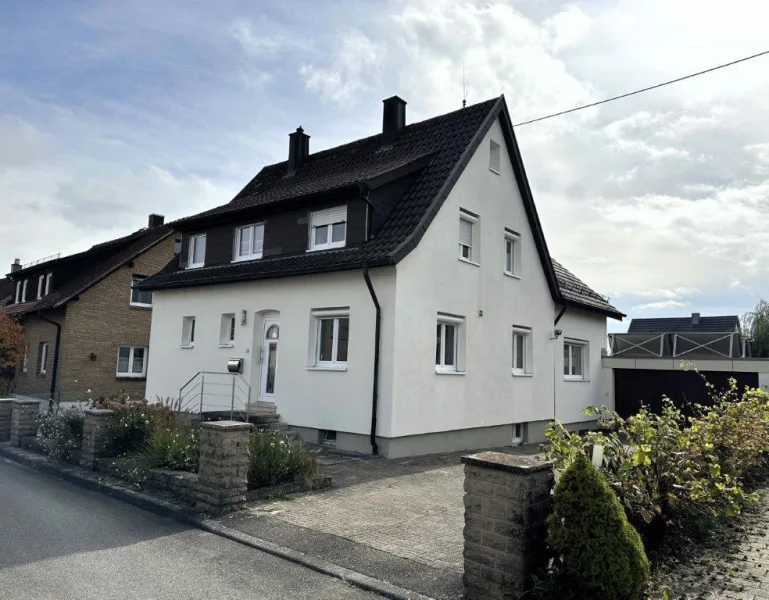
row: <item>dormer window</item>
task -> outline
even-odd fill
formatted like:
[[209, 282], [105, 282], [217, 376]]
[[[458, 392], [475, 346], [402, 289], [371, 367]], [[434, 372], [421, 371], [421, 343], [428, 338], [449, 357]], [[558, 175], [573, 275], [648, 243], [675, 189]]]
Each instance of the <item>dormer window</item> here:
[[21, 289], [21, 296], [20, 301], [21, 303], [26, 302], [27, 288], [28, 284], [28, 280], [26, 278], [23, 282]]
[[311, 212], [310, 242], [309, 247], [310, 251], [344, 247], [346, 243], [347, 207], [345, 205], [337, 207]]
[[16, 284], [16, 289], [15, 293], [14, 302], [18, 304], [19, 303], [21, 302], [21, 295], [22, 283], [23, 282], [19, 281]]
[[54, 274], [50, 273], [49, 272], [46, 276], [45, 283], [45, 288], [44, 295], [48, 295], [51, 291], [52, 275]]
[[205, 262], [206, 234], [197, 234], [195, 235], [191, 235], [189, 239], [188, 264], [188, 268], [194, 268], [203, 267]]
[[236, 228], [235, 239], [235, 250], [234, 261], [257, 259], [262, 257], [264, 234], [264, 224], [260, 223], [240, 227]]
[[43, 297], [44, 293], [45, 275], [41, 275], [38, 277], [37, 294], [37, 299], [41, 299]]

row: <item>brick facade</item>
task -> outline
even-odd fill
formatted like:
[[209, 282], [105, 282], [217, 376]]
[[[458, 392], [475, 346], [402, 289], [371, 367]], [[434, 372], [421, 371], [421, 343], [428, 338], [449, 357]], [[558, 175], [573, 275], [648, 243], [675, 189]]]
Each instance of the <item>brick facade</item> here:
[[[62, 329], [57, 384], [57, 391], [62, 401], [84, 400], [88, 395], [94, 399], [125, 392], [134, 398], [144, 398], [145, 378], [129, 378], [116, 376], [119, 346], [149, 346], [151, 309], [130, 306], [130, 292], [133, 275], [150, 276], [167, 264], [173, 256], [174, 236], [169, 236], [92, 286], [60, 310], [46, 311], [45, 317], [62, 323]], [[23, 322], [29, 346], [27, 373], [19, 372], [16, 383], [16, 395], [48, 398], [54, 353], [55, 328], [33, 315], [27, 315]], [[47, 374], [37, 374], [37, 351], [40, 341], [49, 341]]]

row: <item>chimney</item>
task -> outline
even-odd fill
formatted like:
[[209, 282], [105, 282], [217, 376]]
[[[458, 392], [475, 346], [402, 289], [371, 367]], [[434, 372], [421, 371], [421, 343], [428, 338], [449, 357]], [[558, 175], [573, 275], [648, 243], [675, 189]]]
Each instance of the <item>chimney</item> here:
[[153, 213], [149, 215], [148, 224], [148, 228], [152, 228], [164, 225], [164, 215], [161, 215]]
[[294, 133], [289, 134], [290, 141], [289, 146], [288, 169], [288, 174], [294, 174], [300, 169], [307, 159], [309, 152], [309, 144], [310, 136], [306, 135], [301, 125]]
[[699, 325], [700, 321], [700, 313], [692, 313], [691, 322], [692, 320], [692, 325]]
[[382, 141], [384, 145], [390, 145], [396, 141], [406, 124], [406, 102], [398, 96], [393, 96], [382, 101], [384, 105], [383, 114], [383, 118]]
[[20, 259], [16, 258], [12, 264], [11, 267], [11, 273], [21, 270], [21, 266]]

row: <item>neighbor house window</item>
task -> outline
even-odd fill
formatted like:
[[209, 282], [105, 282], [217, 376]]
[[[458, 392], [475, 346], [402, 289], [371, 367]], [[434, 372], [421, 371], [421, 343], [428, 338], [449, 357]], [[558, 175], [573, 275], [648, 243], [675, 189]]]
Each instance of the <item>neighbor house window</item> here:
[[504, 273], [514, 277], [520, 277], [520, 236], [511, 230], [505, 229], [504, 238], [504, 250], [505, 254], [504, 261]]
[[264, 224], [253, 224], [236, 228], [235, 243], [235, 255], [234, 260], [247, 260], [261, 258], [262, 256], [264, 236]]
[[194, 345], [195, 337], [195, 328], [196, 320], [194, 316], [187, 316], [183, 318], [182, 340], [181, 347], [191, 347]]
[[48, 295], [51, 291], [52, 275], [54, 274], [50, 273], [49, 272], [46, 276], [45, 283], [45, 290], [44, 295]]
[[587, 344], [583, 342], [571, 341], [564, 341], [564, 378], [569, 379], [580, 380], [585, 379], [585, 368]]
[[501, 152], [500, 145], [491, 139], [490, 144], [490, 156], [489, 169], [495, 173], [500, 174], [501, 156]]
[[464, 318], [439, 314], [436, 329], [436, 343], [435, 366], [436, 372], [460, 372], [459, 363], [459, 357], [461, 328], [464, 323]]
[[23, 282], [19, 281], [16, 284], [16, 288], [14, 302], [16, 303], [20, 303], [21, 301], [21, 293], [22, 283]]
[[517, 376], [530, 375], [533, 373], [533, 365], [532, 330], [526, 327], [514, 326], [512, 340], [512, 373]]
[[337, 207], [311, 212], [310, 223], [310, 239], [309, 250], [316, 250], [345, 247], [346, 241], [347, 207], [345, 205]]
[[22, 372], [27, 373], [28, 371], [28, 359], [29, 347], [28, 344], [25, 348], [25, 351], [22, 363]]
[[235, 337], [236, 321], [234, 313], [222, 314], [221, 320], [219, 345], [223, 347], [231, 347], [234, 343]]
[[118, 356], [116, 374], [119, 377], [133, 377], [140, 378], [146, 376], [147, 362], [147, 348], [140, 346], [120, 346], [118, 352]]
[[28, 280], [26, 278], [23, 282], [21, 290], [21, 297], [20, 302], [23, 302], [22, 303], [26, 301], [27, 288], [28, 284]]
[[38, 277], [37, 294], [37, 299], [41, 299], [43, 296], [45, 279], [45, 275], [41, 275]]
[[45, 374], [48, 355], [48, 342], [40, 342], [38, 347], [37, 366], [37, 374]]
[[151, 307], [153, 295], [151, 291], [144, 291], [133, 287], [145, 279], [146, 279], [146, 276], [134, 275], [132, 278], [132, 284], [130, 298], [130, 306], [147, 307]]
[[319, 368], [335, 369], [345, 369], [347, 365], [349, 338], [349, 309], [319, 309], [312, 312], [315, 331], [315, 353], [314, 358], [315, 366]]
[[478, 217], [466, 211], [461, 210], [459, 222], [459, 259], [478, 263], [480, 258], [479, 245], [479, 226]]
[[189, 236], [188, 264], [188, 268], [204, 267], [205, 259], [206, 237], [205, 234], [198, 234]]

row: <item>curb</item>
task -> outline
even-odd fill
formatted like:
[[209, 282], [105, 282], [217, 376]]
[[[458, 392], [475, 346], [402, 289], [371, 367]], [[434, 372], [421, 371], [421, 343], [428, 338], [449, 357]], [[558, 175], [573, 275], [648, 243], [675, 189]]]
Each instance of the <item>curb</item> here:
[[191, 510], [126, 487], [109, 483], [83, 475], [81, 470], [75, 467], [59, 465], [51, 462], [47, 457], [3, 443], [0, 447], [0, 456], [9, 460], [63, 480], [83, 488], [110, 496], [118, 500], [201, 529], [205, 531], [295, 563], [315, 571], [344, 581], [354, 586], [392, 600], [435, 600], [429, 597], [337, 565], [284, 546], [231, 529], [212, 519], [201, 517]]

